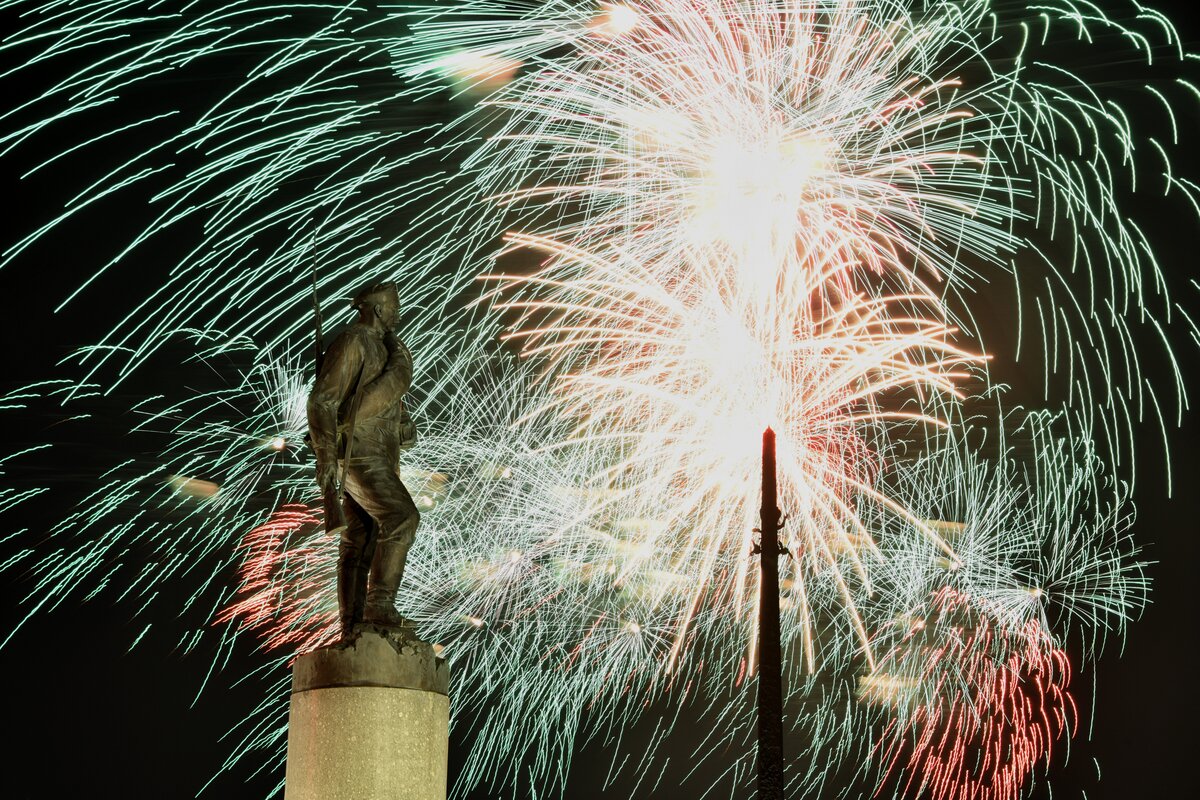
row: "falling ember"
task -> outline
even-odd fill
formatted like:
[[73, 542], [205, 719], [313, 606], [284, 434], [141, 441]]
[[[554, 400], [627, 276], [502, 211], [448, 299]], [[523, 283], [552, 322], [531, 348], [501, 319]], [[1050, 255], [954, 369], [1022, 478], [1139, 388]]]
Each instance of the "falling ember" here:
[[476, 50], [464, 50], [439, 59], [433, 64], [433, 69], [458, 88], [474, 94], [487, 94], [509, 83], [523, 64], [519, 61]]
[[182, 495], [199, 499], [207, 499], [215, 497], [221, 489], [217, 483], [200, 479], [177, 475], [173, 475], [168, 478], [167, 483], [173, 490]]

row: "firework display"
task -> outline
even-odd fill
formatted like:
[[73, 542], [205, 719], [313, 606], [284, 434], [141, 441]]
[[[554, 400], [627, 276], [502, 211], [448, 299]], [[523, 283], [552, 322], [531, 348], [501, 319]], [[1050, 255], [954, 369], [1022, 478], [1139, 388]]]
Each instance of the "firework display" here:
[[[132, 604], [147, 628], [163, 611], [163, 585], [185, 586], [211, 624], [179, 641], [220, 661], [246, 636], [275, 657], [265, 701], [239, 721], [227, 770], [281, 763], [289, 662], [337, 638], [336, 540], [326, 534], [305, 437], [305, 401], [312, 379], [313, 302], [334, 326], [357, 288], [383, 277], [399, 283], [421, 435], [398, 469], [423, 516], [398, 603], [452, 666], [454, 735], [470, 744], [455, 789], [564, 791], [577, 748], [601, 741], [613, 762], [610, 779], [644, 792], [668, 778], [731, 793], [752, 786], [760, 432], [777, 431], [779, 503], [786, 515], [780, 571], [789, 791], [967, 800], [1012, 800], [1054, 761], [1082, 720], [1070, 684], [1145, 605], [1148, 585], [1133, 537], [1134, 432], [1166, 436], [1188, 404], [1171, 342], [1198, 335], [1121, 187], [1140, 182], [1198, 209], [1197, 186], [1170, 166], [1180, 139], [1173, 104], [1198, 102], [1183, 46], [1167, 18], [1135, 3], [1110, 10], [1074, 0], [997, 4], [984, 0], [479, 0], [393, 4], [0, 0], [23, 24], [2, 48], [26, 61], [16, 76], [51, 69], [42, 92], [8, 108], [0, 144], [8, 158], [73, 124], [70, 147], [27, 166], [30, 181], [92, 151], [120, 154], [110, 169], [72, 189], [65, 207], [3, 252], [7, 264], [95, 210], [138, 201], [151, 211], [118, 251], [87, 265], [63, 305], [82, 302], [93, 282], [141, 271], [166, 248], [171, 258], [70, 366], [71, 376], [12, 391], [0, 405], [58, 404], [75, 423], [164, 364], [205, 377], [200, 389], [160, 388], [134, 402], [131, 429], [155, 454], [115, 460], [52, 529], [2, 562], [35, 576], [30, 613], [109, 592]], [[1055, 57], [1066, 48], [1113, 48], [1172, 77], [1138, 92], [1162, 113], [1156, 136]], [[1015, 363], [1040, 379], [1027, 397], [997, 377]], [[159, 88], [220, 73], [186, 103]], [[15, 507], [54, 488], [0, 489], [0, 508]], [[704, 769], [671, 763], [681, 747]]]

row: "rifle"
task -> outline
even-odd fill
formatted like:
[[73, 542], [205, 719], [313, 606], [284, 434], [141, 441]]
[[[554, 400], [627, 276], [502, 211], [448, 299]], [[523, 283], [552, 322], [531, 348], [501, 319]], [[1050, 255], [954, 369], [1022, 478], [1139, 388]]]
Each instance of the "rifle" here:
[[338, 531], [348, 527], [344, 514], [343, 503], [345, 495], [345, 487], [346, 477], [352, 454], [353, 436], [358, 413], [362, 400], [362, 378], [365, 364], [360, 366], [355, 382], [354, 394], [345, 427], [345, 450], [336, 484], [333, 500], [325, 496], [324, 500], [326, 513], [326, 530], [331, 534], [328, 524], [331, 503], [334, 507], [334, 518], [339, 521]]

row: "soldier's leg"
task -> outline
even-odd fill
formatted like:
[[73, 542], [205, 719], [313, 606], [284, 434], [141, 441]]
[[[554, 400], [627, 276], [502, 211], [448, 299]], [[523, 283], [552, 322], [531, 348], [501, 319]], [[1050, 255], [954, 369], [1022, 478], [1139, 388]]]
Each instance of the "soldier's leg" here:
[[348, 636], [354, 624], [362, 620], [370, 559], [373, 555], [373, 537], [369, 536], [374, 523], [370, 515], [347, 494], [343, 500], [343, 509], [347, 527], [343, 530], [339, 544], [338, 579], [338, 592], [339, 614], [343, 637]]
[[395, 608], [395, 599], [419, 522], [419, 513], [410, 495], [394, 470], [381, 463], [355, 470], [356, 499], [375, 521], [377, 531], [374, 557], [371, 566], [364, 620], [387, 625], [400, 625], [403, 621]]
[[376, 523], [364, 510], [363, 513], [367, 521], [367, 534], [357, 567], [356, 593], [354, 602], [355, 622], [360, 622], [364, 619], [370, 569], [376, 552], [378, 528]]
[[387, 534], [383, 532], [382, 523], [374, 559], [371, 566], [366, 608], [363, 619], [388, 624], [402, 624], [403, 620], [396, 609], [395, 602], [405, 570], [408, 555], [411, 549], [419, 522], [419, 513], [403, 485], [399, 484], [408, 502], [406, 512], [389, 515]]

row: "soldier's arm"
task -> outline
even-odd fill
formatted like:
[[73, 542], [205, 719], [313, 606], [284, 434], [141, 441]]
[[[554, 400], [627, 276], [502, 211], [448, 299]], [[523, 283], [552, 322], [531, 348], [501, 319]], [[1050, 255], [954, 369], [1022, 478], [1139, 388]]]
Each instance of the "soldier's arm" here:
[[330, 473], [337, 461], [337, 410], [353, 392], [363, 366], [364, 354], [362, 345], [358, 337], [344, 333], [337, 338], [326, 354], [321, 371], [308, 398], [307, 411], [311, 442], [317, 457], [319, 480], [322, 472]]
[[383, 372], [363, 388], [362, 404], [359, 413], [365, 419], [383, 412], [410, 388], [413, 371], [413, 363], [411, 354], [405, 345], [393, 335], [385, 342], [389, 350], [389, 357]]

